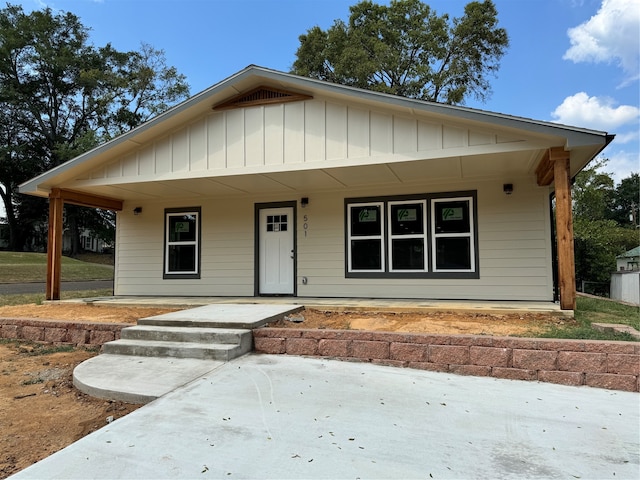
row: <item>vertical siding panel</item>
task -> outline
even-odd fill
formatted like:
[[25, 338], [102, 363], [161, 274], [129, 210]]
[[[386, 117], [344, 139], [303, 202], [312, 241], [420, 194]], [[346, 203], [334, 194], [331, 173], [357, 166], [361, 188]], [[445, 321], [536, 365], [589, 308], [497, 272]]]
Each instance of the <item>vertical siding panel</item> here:
[[278, 165], [283, 164], [284, 160], [284, 108], [282, 104], [279, 105], [267, 106], [264, 107], [265, 141], [265, 165]]
[[208, 170], [216, 170], [226, 168], [226, 148], [225, 140], [226, 136], [225, 121], [225, 113], [216, 113], [208, 117], [207, 126], [207, 140], [208, 162]]
[[418, 151], [438, 150], [442, 148], [442, 128], [441, 124], [430, 123], [426, 122], [418, 122]]
[[370, 119], [371, 123], [370, 125], [371, 131], [370, 135], [371, 155], [388, 155], [392, 153], [393, 137], [393, 127], [392, 116], [375, 112], [370, 112]]
[[127, 156], [123, 158], [122, 165], [122, 175], [126, 177], [137, 176], [138, 174], [138, 163], [137, 156], [134, 152], [133, 154]]
[[172, 135], [171, 142], [171, 158], [172, 172], [185, 171], [189, 170], [189, 143], [188, 138], [189, 132], [188, 128], [185, 128]]
[[170, 172], [171, 166], [171, 157], [170, 140], [167, 136], [156, 143], [155, 154], [155, 173], [162, 174]]
[[248, 166], [264, 165], [264, 109], [260, 107], [245, 109], [244, 122], [245, 152], [245, 164]]
[[369, 155], [369, 134], [370, 128], [369, 115], [369, 111], [352, 107], [349, 107], [347, 113], [347, 128], [348, 136], [347, 145], [348, 151], [347, 153], [349, 158], [357, 158], [364, 157]]
[[444, 126], [442, 136], [442, 145], [444, 149], [448, 148], [452, 148], [461, 147], [467, 146], [468, 142], [468, 133], [467, 129], [465, 129], [449, 126]]
[[227, 157], [226, 168], [239, 168], [245, 166], [244, 133], [244, 109], [228, 110], [225, 115], [226, 119], [226, 137]]
[[302, 102], [289, 103], [284, 105], [284, 164], [291, 164], [302, 163], [304, 160], [304, 141], [305, 143], [304, 132], [305, 127], [304, 120], [304, 114], [305, 104]]
[[347, 155], [347, 110], [346, 106], [337, 104], [327, 103], [326, 106], [326, 152], [327, 160], [344, 159]]
[[417, 151], [417, 123], [415, 120], [403, 117], [394, 117], [393, 135], [394, 153], [413, 153]]
[[189, 167], [191, 171], [202, 171], [207, 169], [207, 160], [206, 156], [207, 152], [206, 125], [206, 120], [203, 119], [189, 127]]
[[154, 172], [154, 145], [149, 146], [144, 148], [139, 152], [138, 157], [138, 162], [139, 170], [138, 172], [140, 176], [152, 175]]
[[107, 177], [110, 178], [117, 178], [122, 176], [122, 162], [119, 160], [112, 163], [107, 166]]
[[324, 139], [325, 133], [325, 106], [324, 102], [316, 101], [312, 101], [305, 104], [305, 162], [316, 162], [325, 160], [325, 143]]

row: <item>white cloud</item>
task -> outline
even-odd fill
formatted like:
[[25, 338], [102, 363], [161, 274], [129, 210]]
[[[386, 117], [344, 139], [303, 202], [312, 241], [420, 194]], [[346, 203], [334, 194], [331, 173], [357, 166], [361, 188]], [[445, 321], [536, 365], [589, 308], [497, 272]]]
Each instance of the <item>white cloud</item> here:
[[609, 147], [600, 155], [600, 158], [604, 158], [608, 160], [605, 166], [602, 170], [610, 173], [615, 182], [618, 183], [623, 179], [628, 177], [633, 173], [640, 173], [640, 160], [638, 152], [632, 152], [621, 150], [615, 150]]
[[611, 131], [622, 126], [636, 123], [640, 115], [640, 109], [634, 106], [628, 105], [615, 106], [615, 102], [611, 99], [606, 97], [590, 97], [584, 92], [580, 92], [572, 96], [567, 97], [551, 114], [555, 122], [599, 130], [606, 131]]
[[616, 62], [633, 81], [640, 78], [639, 68], [640, 40], [640, 0], [603, 0], [601, 7], [597, 13], [586, 22], [567, 31], [571, 45], [563, 57], [576, 63], [583, 62], [605, 63]]

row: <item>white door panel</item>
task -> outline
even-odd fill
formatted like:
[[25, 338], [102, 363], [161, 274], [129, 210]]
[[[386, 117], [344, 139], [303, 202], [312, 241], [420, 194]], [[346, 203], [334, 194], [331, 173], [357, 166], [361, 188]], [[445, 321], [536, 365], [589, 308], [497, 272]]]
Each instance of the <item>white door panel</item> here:
[[259, 290], [260, 294], [277, 294], [292, 295], [294, 291], [294, 236], [293, 207], [260, 208], [259, 219]]

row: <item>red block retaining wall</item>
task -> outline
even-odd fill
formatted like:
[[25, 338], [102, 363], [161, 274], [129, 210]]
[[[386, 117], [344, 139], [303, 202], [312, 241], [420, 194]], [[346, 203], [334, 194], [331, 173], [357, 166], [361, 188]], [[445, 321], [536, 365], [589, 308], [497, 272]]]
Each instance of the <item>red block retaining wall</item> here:
[[89, 345], [101, 345], [109, 341], [119, 339], [121, 329], [132, 325], [128, 324], [115, 324], [83, 322], [46, 321], [37, 319], [11, 318], [0, 318], [0, 338], [25, 340], [60, 344]]
[[406, 367], [465, 375], [488, 376], [507, 379], [539, 381], [575, 386], [587, 385], [593, 387], [640, 392], [640, 343], [613, 341], [565, 340], [464, 335], [407, 334], [345, 330], [306, 330], [271, 328], [261, 328], [253, 331], [255, 350], [259, 353], [300, 355], [362, 361], [399, 367]]

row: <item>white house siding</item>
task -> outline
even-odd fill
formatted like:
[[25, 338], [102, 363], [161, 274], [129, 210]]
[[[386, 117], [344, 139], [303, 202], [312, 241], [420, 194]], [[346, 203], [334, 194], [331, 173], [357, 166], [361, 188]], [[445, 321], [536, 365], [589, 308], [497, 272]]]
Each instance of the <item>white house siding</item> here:
[[[552, 301], [552, 278], [548, 190], [536, 186], [533, 177], [510, 179], [514, 186], [514, 195], [506, 196], [502, 190], [503, 179], [469, 182], [405, 186], [384, 186], [323, 192], [310, 190], [303, 195], [309, 197], [309, 205], [305, 208], [297, 207], [297, 294], [301, 297], [361, 297]], [[299, 200], [299, 193], [235, 197], [223, 199], [186, 199], [135, 204], [127, 202], [123, 211], [118, 214], [117, 269], [115, 293], [119, 295], [163, 295], [250, 296], [254, 294], [254, 203]], [[464, 191], [477, 190], [479, 265], [480, 279], [387, 279], [345, 278], [344, 198]], [[200, 206], [202, 210], [202, 247], [201, 278], [194, 280], [162, 280], [164, 208]], [[142, 215], [134, 216], [132, 211], [135, 206], [143, 206]], [[302, 284], [302, 277], [306, 277], [308, 283]]]
[[463, 155], [488, 154], [539, 147], [538, 140], [521, 135], [513, 137], [483, 130], [477, 126], [441, 122], [425, 116], [410, 115], [408, 111], [379, 111], [357, 105], [337, 104], [323, 98], [308, 101], [213, 112], [148, 145], [142, 146], [107, 165], [86, 173], [65, 187], [80, 189], [94, 186], [138, 182], [297, 170], [395, 162], [417, 159], [451, 158]]
[[[205, 202], [201, 200], [188, 202], [146, 203], [133, 205], [118, 214], [115, 294], [122, 295], [249, 296], [253, 295], [253, 203], [245, 199], [236, 199], [232, 202], [212, 201]], [[201, 269], [201, 279], [179, 279], [163, 280], [164, 230], [164, 209], [168, 208], [201, 206], [202, 228]], [[132, 209], [141, 204], [143, 209], [140, 215], [133, 215]]]

